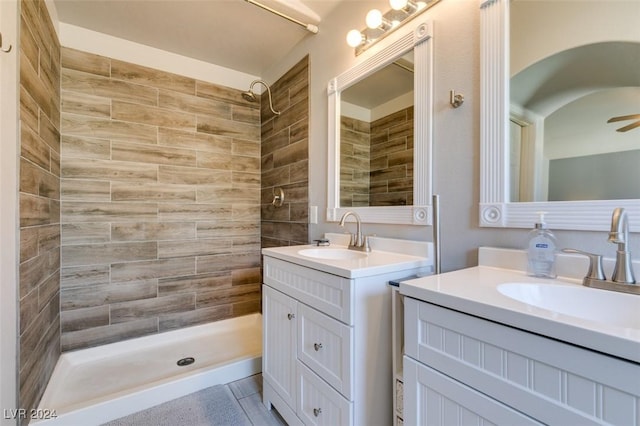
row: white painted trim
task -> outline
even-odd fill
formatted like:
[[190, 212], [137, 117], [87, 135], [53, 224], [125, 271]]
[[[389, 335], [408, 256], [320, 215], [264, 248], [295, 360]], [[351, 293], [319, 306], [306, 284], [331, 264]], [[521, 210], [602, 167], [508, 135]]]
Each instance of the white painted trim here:
[[[358, 213], [364, 223], [400, 224], [413, 225], [432, 225], [432, 208], [431, 204], [432, 188], [432, 138], [433, 78], [433, 23], [429, 21], [413, 21], [400, 29], [387, 40], [383, 40], [378, 51], [370, 56], [364, 55], [356, 65], [329, 81], [328, 86], [328, 127], [327, 220], [331, 222], [338, 221], [345, 212], [350, 211]], [[340, 155], [339, 143], [340, 139], [340, 92], [344, 89], [388, 64], [411, 49], [415, 49], [414, 96], [415, 113], [414, 128], [414, 206], [366, 207], [355, 207], [341, 208], [339, 201]]]
[[509, 61], [509, 0], [480, 0], [481, 46], [481, 150], [480, 199], [479, 220], [480, 226], [493, 227], [530, 228], [537, 216], [535, 212], [542, 211], [548, 212], [545, 218], [550, 229], [605, 231], [609, 230], [613, 210], [617, 207], [625, 208], [629, 216], [629, 223], [631, 232], [640, 232], [640, 200], [608, 200], [553, 202], [509, 202], [508, 156], [509, 84], [508, 67]]
[[79, 27], [61, 22], [59, 24], [60, 42], [62, 46], [124, 61], [212, 83], [241, 90], [246, 90], [252, 81], [260, 77], [180, 55]]
[[[18, 38], [19, 6], [16, 0], [0, 2], [0, 28], [2, 32], [3, 49], [12, 46], [10, 53], [0, 52], [0, 200], [0, 270], [0, 408], [8, 410], [17, 408], [17, 377], [18, 366], [17, 362], [18, 350], [17, 341], [18, 319], [19, 211], [18, 195], [19, 153], [19, 134], [18, 129], [19, 93], [18, 89], [19, 73], [18, 55], [19, 51]], [[3, 415], [0, 421], [2, 426], [15, 425], [16, 419], [8, 419]]]

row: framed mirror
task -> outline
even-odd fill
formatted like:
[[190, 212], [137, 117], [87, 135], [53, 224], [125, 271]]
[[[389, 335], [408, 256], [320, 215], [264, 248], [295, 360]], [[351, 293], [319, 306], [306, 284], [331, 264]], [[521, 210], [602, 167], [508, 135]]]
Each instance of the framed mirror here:
[[431, 175], [432, 111], [432, 24], [417, 17], [399, 28], [375, 47], [380, 50], [366, 52], [361, 62], [333, 79], [328, 84], [329, 125], [328, 198], [327, 221], [338, 221], [347, 210], [357, 212], [363, 223], [430, 225], [432, 221], [431, 205], [432, 183]]
[[609, 229], [613, 208], [623, 207], [628, 211], [631, 231], [640, 231], [640, 129], [640, 28], [637, 24], [640, 8], [638, 1], [617, 0], [609, 2], [546, 0], [492, 0], [481, 2], [481, 159], [480, 226], [531, 228], [539, 211], [548, 212], [545, 217], [551, 229], [592, 230], [605, 231]]

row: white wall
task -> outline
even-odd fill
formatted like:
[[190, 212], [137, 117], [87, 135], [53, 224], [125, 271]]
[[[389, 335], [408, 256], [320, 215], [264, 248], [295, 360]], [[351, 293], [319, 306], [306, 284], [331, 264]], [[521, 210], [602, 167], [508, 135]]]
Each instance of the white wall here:
[[[519, 248], [524, 247], [527, 230], [484, 228], [478, 226], [479, 179], [480, 172], [479, 147], [480, 102], [479, 97], [479, 60], [480, 56], [479, 25], [479, 0], [443, 0], [423, 15], [434, 23], [434, 194], [440, 194], [441, 218], [442, 270], [446, 271], [477, 265], [477, 246], [493, 246]], [[327, 100], [326, 87], [329, 80], [349, 68], [367, 54], [357, 58], [345, 41], [346, 33], [353, 28], [362, 29], [366, 12], [373, 7], [388, 10], [386, 1], [346, 1], [320, 24], [318, 35], [309, 35], [277, 64], [267, 71], [262, 77], [271, 82], [282, 74], [306, 54], [310, 54], [310, 158], [310, 205], [318, 206], [319, 224], [310, 226], [310, 239], [316, 238], [325, 232], [343, 232], [337, 223], [326, 223], [327, 187]], [[615, 246], [606, 242], [607, 235], [600, 232], [579, 232], [563, 231], [556, 233], [561, 247], [574, 247], [601, 253], [608, 257], [615, 256]], [[362, 227], [365, 233], [409, 239], [432, 240], [431, 227], [400, 226], [366, 224]], [[465, 103], [455, 110], [449, 104], [449, 89], [465, 95]], [[634, 236], [631, 249], [640, 255], [640, 243]]]

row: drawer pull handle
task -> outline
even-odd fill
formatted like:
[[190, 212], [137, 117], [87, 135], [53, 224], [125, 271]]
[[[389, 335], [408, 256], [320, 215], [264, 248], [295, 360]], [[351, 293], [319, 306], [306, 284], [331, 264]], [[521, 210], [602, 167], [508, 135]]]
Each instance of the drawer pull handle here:
[[288, 313], [287, 316], [288, 320], [291, 320], [295, 318], [295, 314], [291, 313]]
[[313, 413], [315, 417], [319, 417], [319, 416], [322, 412], [321, 408], [314, 408], [313, 411]]
[[315, 351], [318, 351], [323, 348], [323, 347], [322, 343], [314, 343], [314, 347]]

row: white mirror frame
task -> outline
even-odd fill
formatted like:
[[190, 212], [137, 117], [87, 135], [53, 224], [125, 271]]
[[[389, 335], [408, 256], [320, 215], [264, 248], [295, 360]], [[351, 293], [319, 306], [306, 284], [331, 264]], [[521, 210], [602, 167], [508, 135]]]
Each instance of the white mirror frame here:
[[546, 211], [545, 220], [551, 229], [606, 231], [610, 229], [612, 212], [617, 207], [624, 207], [628, 214], [631, 231], [636, 232], [640, 231], [640, 200], [602, 200], [580, 201], [528, 202], [509, 202], [509, 154], [508, 150], [509, 94], [509, 0], [480, 0], [481, 28], [481, 140], [480, 201], [479, 218], [480, 226], [491, 227], [531, 228], [538, 216], [535, 212]]
[[[348, 211], [356, 212], [364, 223], [402, 224], [413, 225], [432, 225], [432, 210], [431, 206], [432, 186], [431, 162], [432, 152], [433, 54], [432, 50], [433, 24], [429, 21], [412, 20], [404, 25], [376, 46], [379, 51], [340, 75], [329, 81], [328, 88], [328, 192], [327, 221], [336, 222]], [[341, 91], [358, 81], [387, 65], [413, 48], [414, 50], [414, 170], [413, 206], [340, 207], [340, 111]]]

